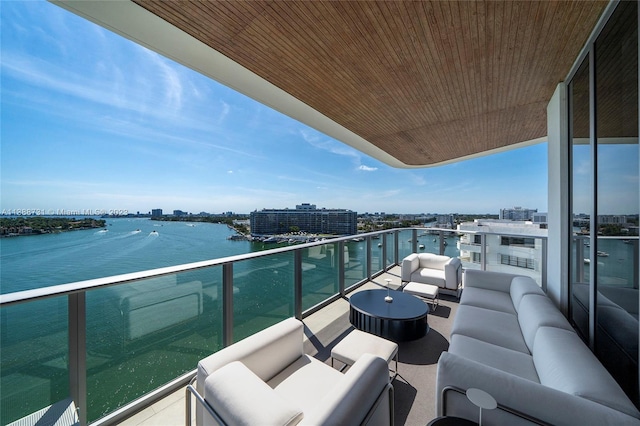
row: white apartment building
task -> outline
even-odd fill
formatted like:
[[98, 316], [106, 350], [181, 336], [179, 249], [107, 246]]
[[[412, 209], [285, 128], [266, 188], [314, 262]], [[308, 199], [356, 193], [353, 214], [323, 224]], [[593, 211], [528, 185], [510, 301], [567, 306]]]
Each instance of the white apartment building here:
[[485, 250], [484, 254], [487, 270], [504, 272], [530, 276], [536, 280], [540, 278], [543, 255], [543, 240], [548, 236], [548, 229], [540, 227], [540, 224], [527, 221], [518, 221], [477, 219], [473, 222], [465, 222], [458, 225], [457, 230], [467, 232], [460, 237], [458, 244], [461, 259], [465, 268], [476, 269], [480, 268], [483, 261], [482, 240], [485, 239]]

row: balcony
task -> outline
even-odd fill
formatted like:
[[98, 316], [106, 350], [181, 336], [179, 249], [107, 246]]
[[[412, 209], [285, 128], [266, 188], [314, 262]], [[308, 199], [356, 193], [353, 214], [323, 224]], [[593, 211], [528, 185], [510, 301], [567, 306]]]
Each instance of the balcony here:
[[[0, 299], [2, 322], [2, 423], [7, 424], [29, 416], [33, 419], [40, 410], [60, 401], [73, 401], [81, 424], [158, 424], [158, 415], [164, 424], [184, 424], [184, 387], [193, 375], [198, 360], [215, 351], [290, 316], [303, 319], [308, 330], [305, 349], [321, 360], [328, 361], [330, 349], [349, 330], [347, 297], [351, 292], [384, 286], [387, 277], [395, 289], [400, 285], [400, 260], [410, 253], [422, 250], [459, 256], [456, 231], [415, 228], [376, 232], [275, 249], [266, 251], [4, 295]], [[436, 363], [441, 352], [448, 347], [449, 330], [457, 308], [456, 300], [442, 295], [441, 307], [429, 316], [430, 332], [424, 339], [400, 344], [400, 375], [395, 381], [396, 424], [424, 424], [435, 416], [434, 389]], [[499, 270], [515, 267], [500, 264], [499, 259], [485, 258], [478, 263], [466, 262], [464, 268]], [[537, 277], [544, 289], [544, 249], [547, 239], [536, 236], [541, 248], [536, 254]], [[486, 253], [486, 247], [481, 243], [479, 252]]]

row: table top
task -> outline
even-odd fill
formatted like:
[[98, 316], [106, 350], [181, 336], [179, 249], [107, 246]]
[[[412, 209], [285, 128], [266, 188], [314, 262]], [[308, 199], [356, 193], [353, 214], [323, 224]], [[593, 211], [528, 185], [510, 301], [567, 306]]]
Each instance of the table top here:
[[429, 310], [428, 305], [413, 295], [390, 289], [389, 293], [393, 300], [391, 303], [384, 300], [387, 295], [387, 289], [375, 289], [361, 291], [351, 295], [349, 300], [351, 307], [369, 316], [387, 319], [408, 320], [423, 317], [427, 314]]

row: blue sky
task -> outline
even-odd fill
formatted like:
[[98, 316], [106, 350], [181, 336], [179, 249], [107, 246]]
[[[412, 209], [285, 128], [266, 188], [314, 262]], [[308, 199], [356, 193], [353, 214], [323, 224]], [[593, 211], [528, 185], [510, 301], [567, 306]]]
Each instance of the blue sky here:
[[326, 208], [345, 208], [361, 212], [436, 213], [498, 213], [500, 208], [519, 206], [547, 211], [547, 148], [545, 143], [445, 166], [410, 170], [392, 168], [207, 78], [45, 1], [29, 2], [2, 2], [1, 113], [1, 206], [2, 210], [24, 209], [59, 210], [120, 210], [147, 212], [152, 209], [243, 213], [264, 208], [291, 208], [305, 201]]

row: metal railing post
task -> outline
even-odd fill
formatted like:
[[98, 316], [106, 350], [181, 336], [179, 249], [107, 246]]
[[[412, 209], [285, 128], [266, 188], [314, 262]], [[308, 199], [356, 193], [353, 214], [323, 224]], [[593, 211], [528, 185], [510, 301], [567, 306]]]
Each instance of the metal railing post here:
[[346, 293], [345, 292], [345, 273], [344, 250], [344, 241], [338, 241], [338, 253], [336, 256], [336, 260], [338, 263], [338, 269], [339, 289], [340, 295], [344, 297]]
[[[417, 229], [413, 228], [412, 231], [412, 253], [417, 253], [418, 246], [417, 235]], [[396, 262], [397, 264], [397, 260], [396, 258]]]
[[382, 270], [385, 271], [387, 270], [387, 240], [388, 234], [389, 233], [385, 232], [382, 235]]
[[542, 238], [541, 241], [541, 255], [542, 259], [541, 272], [541, 287], [546, 294], [547, 290], [547, 254], [548, 248], [547, 239]]
[[302, 320], [302, 255], [302, 249], [294, 250], [294, 315], [296, 319]]
[[86, 292], [73, 293], [68, 295], [68, 323], [69, 339], [68, 343], [69, 347], [69, 383], [70, 395], [76, 406], [78, 416], [81, 425], [87, 425], [87, 392], [86, 369]]
[[222, 310], [223, 332], [223, 347], [230, 346], [233, 342], [233, 263], [225, 263], [223, 265], [222, 282], [223, 280], [222, 289]]
[[371, 280], [372, 276], [372, 265], [371, 267], [372, 259], [372, 240], [371, 236], [367, 236], [366, 239], [366, 245], [365, 243], [366, 251], [366, 262], [367, 266], [366, 275], [369, 280]]
[[481, 236], [481, 270], [485, 271], [486, 269], [487, 271], [487, 255], [486, 238], [486, 234], [482, 233]]
[[439, 230], [441, 231], [438, 231], [439, 239], [439, 255], [444, 255], [445, 246], [444, 243], [445, 242], [444, 235], [443, 231]]
[[394, 230], [394, 246], [393, 261], [393, 265], [398, 264], [399, 250], [399, 239], [400, 231], [396, 230], [395, 232]]

